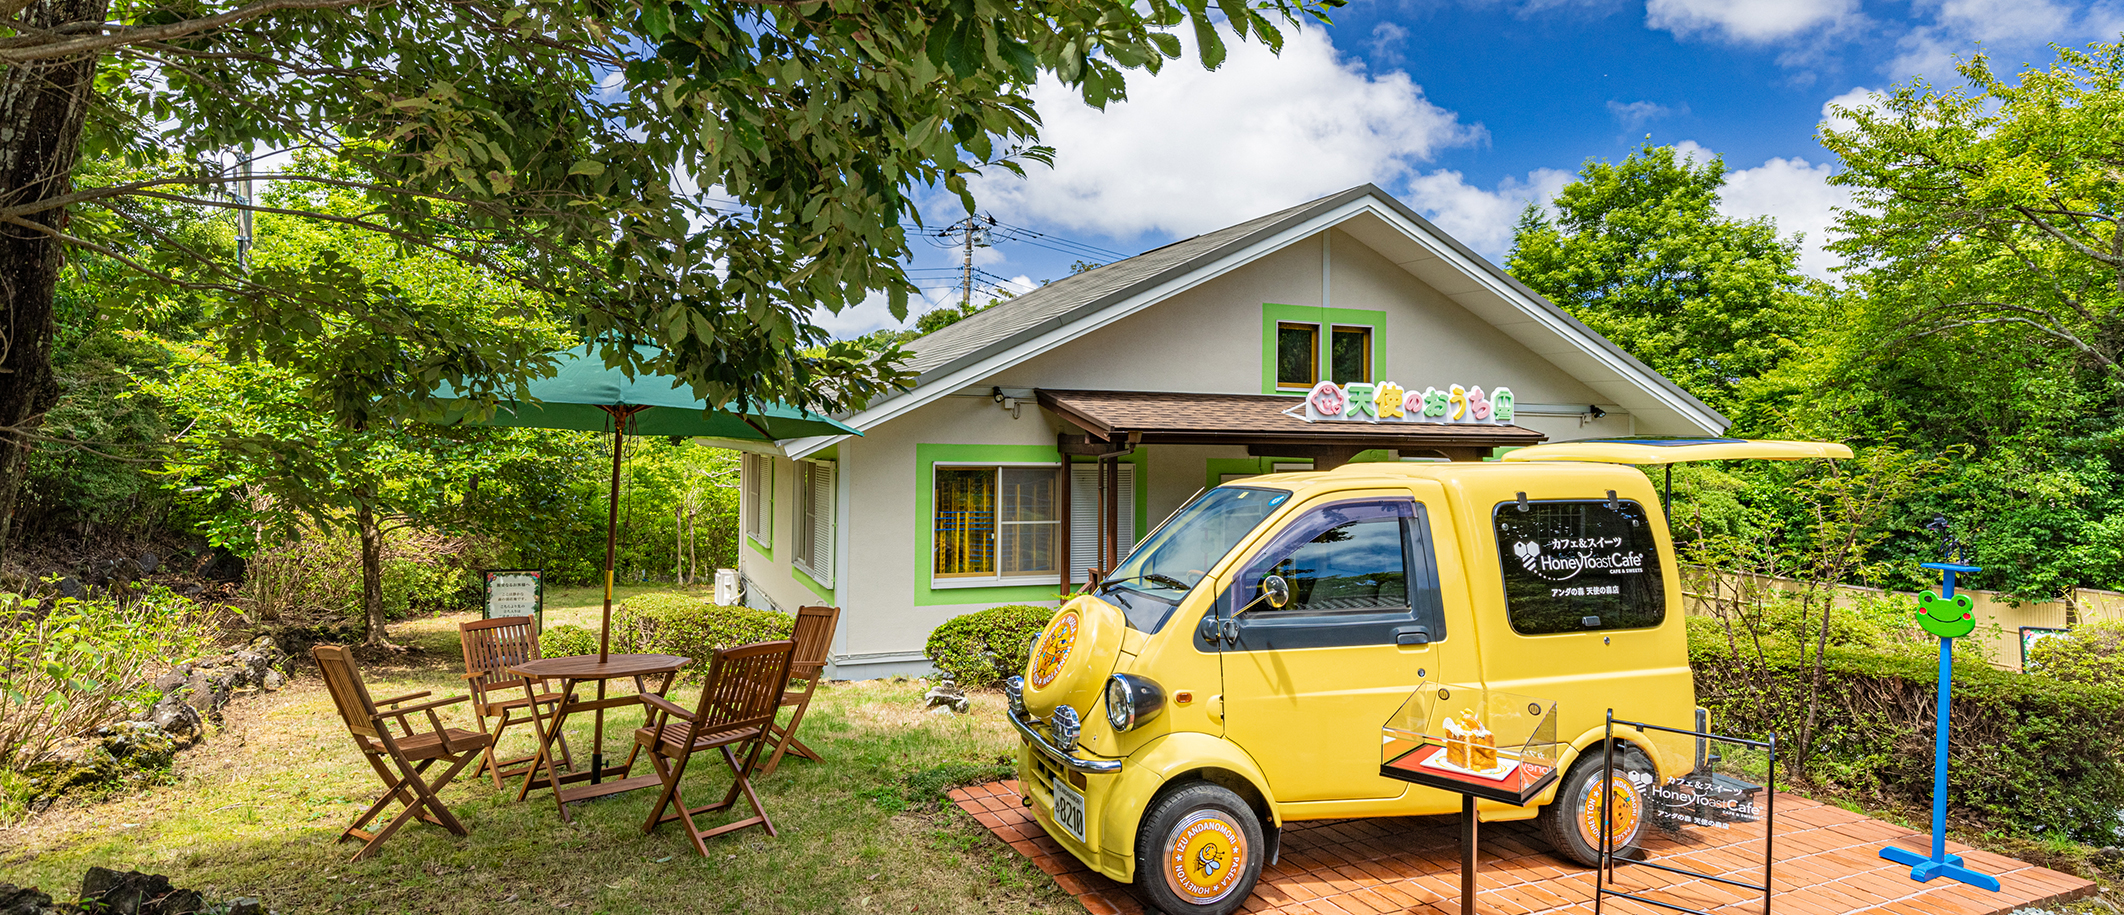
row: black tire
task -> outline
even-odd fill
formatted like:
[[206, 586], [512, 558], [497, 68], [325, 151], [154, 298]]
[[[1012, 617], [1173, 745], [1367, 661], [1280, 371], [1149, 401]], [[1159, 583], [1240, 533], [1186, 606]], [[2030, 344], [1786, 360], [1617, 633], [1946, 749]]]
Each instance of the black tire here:
[[1244, 904], [1258, 880], [1267, 850], [1263, 831], [1255, 812], [1237, 793], [1211, 783], [1195, 781], [1169, 789], [1154, 800], [1143, 817], [1136, 841], [1135, 884], [1152, 906], [1169, 915], [1227, 915]]
[[[1598, 866], [1601, 816], [1596, 788], [1603, 769], [1603, 753], [1597, 745], [1584, 752], [1563, 779], [1553, 802], [1543, 808], [1539, 817], [1543, 835], [1560, 855], [1587, 867]], [[1613, 792], [1616, 799], [1613, 848], [1618, 856], [1635, 847], [1645, 834], [1653, 813], [1647, 793], [1656, 770], [1636, 747], [1619, 748], [1614, 757]]]

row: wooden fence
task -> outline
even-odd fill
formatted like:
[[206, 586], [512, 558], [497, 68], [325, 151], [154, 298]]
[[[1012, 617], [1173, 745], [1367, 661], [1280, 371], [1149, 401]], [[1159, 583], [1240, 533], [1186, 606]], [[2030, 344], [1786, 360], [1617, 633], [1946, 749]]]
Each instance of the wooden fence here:
[[[1978, 628], [1971, 638], [1981, 641], [1989, 661], [1996, 666], [2017, 671], [2022, 668], [2023, 646], [2046, 635], [2084, 622], [2124, 620], [2124, 593], [2078, 588], [2062, 599], [2049, 601], [2018, 600], [1990, 591], [1957, 587], [1957, 593], [1972, 595]], [[1711, 575], [1701, 567], [1683, 566], [1682, 572], [1685, 609], [1691, 615], [1712, 615], [1719, 603], [1731, 604], [1737, 597], [1729, 592], [1737, 580], [1746, 582], [1738, 587], [1758, 593], [1774, 590], [1796, 593], [1808, 588], [1805, 582], [1772, 576], [1724, 574], [1720, 579], [1728, 583], [1715, 595]], [[1830, 585], [1837, 606], [1853, 606], [1870, 599], [1895, 598], [1916, 612], [1916, 592], [1899, 592], [1849, 585]]]

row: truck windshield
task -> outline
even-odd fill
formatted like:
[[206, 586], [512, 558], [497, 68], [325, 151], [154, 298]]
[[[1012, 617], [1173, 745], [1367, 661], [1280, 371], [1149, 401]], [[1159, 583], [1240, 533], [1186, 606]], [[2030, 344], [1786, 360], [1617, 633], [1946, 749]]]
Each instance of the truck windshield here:
[[1179, 603], [1235, 545], [1291, 496], [1288, 491], [1247, 487], [1225, 486], [1213, 489], [1186, 506], [1128, 555], [1117, 571], [1099, 587], [1103, 598], [1123, 609], [1129, 627], [1155, 634]]

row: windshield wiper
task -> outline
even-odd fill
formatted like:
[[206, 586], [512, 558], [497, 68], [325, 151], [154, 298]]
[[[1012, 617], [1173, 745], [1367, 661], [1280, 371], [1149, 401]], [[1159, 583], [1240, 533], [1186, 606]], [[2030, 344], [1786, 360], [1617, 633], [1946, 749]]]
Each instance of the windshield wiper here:
[[1100, 590], [1101, 594], [1108, 593], [1111, 589], [1120, 585], [1139, 580], [1145, 580], [1160, 584], [1172, 589], [1184, 591], [1191, 590], [1191, 586], [1172, 577], [1156, 573], [1146, 573], [1134, 577], [1102, 583]]

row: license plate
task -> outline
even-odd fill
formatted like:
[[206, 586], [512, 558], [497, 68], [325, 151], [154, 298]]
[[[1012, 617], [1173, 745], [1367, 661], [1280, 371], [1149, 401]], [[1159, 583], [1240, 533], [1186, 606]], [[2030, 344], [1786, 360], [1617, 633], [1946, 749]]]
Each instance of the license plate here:
[[1066, 783], [1062, 777], [1056, 777], [1052, 782], [1054, 801], [1053, 817], [1057, 824], [1080, 843], [1085, 842], [1085, 805], [1083, 796]]

